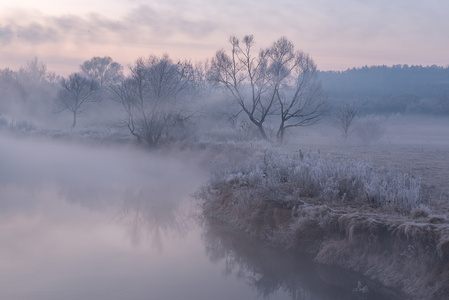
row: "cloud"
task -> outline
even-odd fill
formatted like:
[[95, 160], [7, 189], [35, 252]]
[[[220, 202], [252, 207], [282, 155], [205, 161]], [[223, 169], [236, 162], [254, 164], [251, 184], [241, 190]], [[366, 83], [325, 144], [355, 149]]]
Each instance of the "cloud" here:
[[30, 43], [54, 42], [59, 40], [58, 36], [58, 32], [53, 28], [41, 25], [37, 23], [32, 23], [25, 26], [16, 26], [15, 34], [18, 39], [22, 39]]
[[22, 19], [12, 15], [5, 18], [8, 23], [0, 28], [0, 44], [7, 45], [19, 40], [23, 43], [34, 45], [56, 42], [73, 42], [80, 43], [85, 42], [96, 43], [115, 42], [122, 39], [128, 40], [133, 39], [140, 42], [150, 40], [155, 38], [167, 40], [174, 36], [198, 37], [211, 34], [217, 27], [213, 22], [200, 20], [196, 21], [185, 19], [179, 12], [174, 12], [162, 14], [145, 5], [141, 5], [131, 11], [121, 19], [113, 19], [97, 14], [91, 14], [84, 17], [72, 15], [54, 16], [49, 16], [41, 13], [27, 14], [28, 18]]
[[11, 41], [13, 37], [14, 33], [10, 26], [1, 27], [0, 25], [0, 44], [4, 45], [8, 45]]
[[3, 47], [3, 60], [9, 64], [14, 56], [18, 61], [26, 54], [25, 60], [36, 55], [45, 56], [52, 60], [63, 60], [63, 56], [69, 59], [84, 59], [92, 55], [108, 55], [127, 63], [142, 55], [169, 53], [172, 57], [200, 59], [212, 56], [218, 48], [230, 49], [227, 40], [230, 35], [241, 37], [246, 34], [254, 34], [257, 48], [266, 47], [281, 36], [286, 36], [300, 49], [310, 53], [316, 60], [320, 68], [331, 68], [345, 66], [385, 63], [400, 58], [394, 63], [423, 64], [447, 64], [447, 58], [440, 52], [448, 47], [449, 21], [445, 14], [449, 6], [449, 2], [441, 0], [430, 0], [425, 3], [419, 0], [376, 1], [360, 0], [342, 0], [338, 2], [328, 0], [304, 1], [279, 0], [275, 2], [268, 0], [218, 0], [213, 2], [204, 0], [170, 0], [164, 1], [124, 0], [111, 0], [115, 13], [106, 16], [106, 11], [99, 8], [101, 1], [97, 3], [97, 13], [51, 15], [34, 10], [24, 9], [12, 11], [2, 10], [0, 14], [0, 43]]

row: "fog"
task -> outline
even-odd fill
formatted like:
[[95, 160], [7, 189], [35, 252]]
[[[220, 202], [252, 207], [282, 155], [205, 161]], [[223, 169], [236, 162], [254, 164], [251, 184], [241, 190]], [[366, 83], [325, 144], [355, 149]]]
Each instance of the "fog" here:
[[[285, 38], [281, 38], [253, 58], [268, 69], [257, 73], [257, 81], [249, 80], [245, 70], [252, 69], [240, 58], [238, 68], [230, 68], [231, 54], [244, 55], [244, 51], [221, 51], [209, 62], [174, 61], [168, 55], [141, 57], [125, 68], [108, 57], [93, 57], [64, 79], [48, 69], [37, 57], [17, 70], [0, 69], [0, 240], [5, 241], [0, 247], [0, 259], [4, 262], [0, 274], [0, 299], [221, 299], [402, 299], [401, 286], [386, 287], [361, 275], [315, 263], [316, 258], [273, 248], [272, 232], [285, 230], [284, 242], [293, 227], [271, 228], [271, 218], [239, 229], [225, 227], [258, 214], [252, 212], [244, 217], [240, 211], [221, 215], [221, 206], [215, 211], [225, 224], [216, 224], [206, 213], [206, 203], [220, 197], [222, 206], [232, 199], [234, 207], [259, 185], [259, 196], [249, 199], [256, 203], [271, 193], [280, 199], [282, 209], [289, 206], [288, 216], [304, 201], [317, 200], [319, 209], [325, 198], [309, 199], [294, 186], [287, 189], [291, 194], [276, 191], [277, 181], [265, 182], [269, 172], [258, 167], [252, 172], [248, 166], [271, 153], [281, 165], [284, 154], [302, 162], [304, 154], [316, 157], [320, 165], [327, 159], [330, 164], [347, 160], [367, 167], [362, 170], [393, 168], [406, 179], [404, 190], [411, 181], [423, 184], [414, 189], [416, 201], [403, 207], [377, 207], [370, 202], [347, 207], [351, 213], [371, 209], [373, 215], [391, 214], [403, 220], [420, 208], [425, 216], [449, 213], [449, 160], [447, 154], [449, 139], [447, 67], [397, 66], [368, 67], [340, 72], [319, 72], [311, 57], [299, 51]], [[279, 67], [283, 60], [274, 54], [285, 46], [301, 65], [293, 64], [285, 70]], [[328, 188], [341, 202], [330, 201], [327, 205], [342, 205], [346, 196], [340, 193], [332, 175]], [[250, 52], [256, 50], [251, 36], [231, 39], [232, 48], [245, 43]], [[265, 244], [252, 238], [255, 233], [244, 231], [259, 226], [267, 231]], [[216, 189], [210, 187], [216, 173], [221, 173], [223, 180]], [[257, 179], [254, 186], [240, 179], [249, 174]], [[237, 84], [228, 78], [229, 71], [242, 80]], [[281, 179], [274, 163], [269, 168]], [[264, 82], [263, 88], [254, 82]], [[241, 171], [230, 173], [234, 167]]]
[[[266, 266], [267, 256], [284, 257], [276, 252], [255, 251], [261, 246], [237, 240], [228, 245], [231, 236], [203, 226], [196, 201], [191, 195], [207, 180], [209, 169], [181, 152], [166, 154], [150, 152], [131, 145], [119, 146], [91, 145], [45, 138], [17, 137], [2, 133], [0, 137], [0, 238], [3, 242], [0, 251], [3, 262], [0, 274], [0, 298], [5, 299], [149, 299], [257, 299], [263, 296], [278, 299], [292, 299], [293, 295], [304, 295], [305, 299], [327, 299], [332, 294], [337, 299], [346, 299], [360, 280], [369, 285], [377, 299], [391, 299], [388, 295], [374, 292], [376, 285], [363, 278], [350, 276], [336, 287], [324, 281], [311, 261], [306, 261], [285, 272], [283, 265], [289, 265], [293, 258], [272, 261], [272, 265]], [[267, 280], [259, 280], [256, 285], [252, 278], [268, 276]], [[238, 260], [231, 263], [231, 256]]]
[[[1, 170], [0, 184], [1, 238], [5, 242], [1, 248], [1, 257], [5, 258], [0, 277], [1, 298], [28, 299], [96, 299], [100, 298], [117, 299], [129, 298], [138, 299], [156, 298], [161, 299], [179, 299], [190, 292], [189, 278], [182, 267], [191, 259], [191, 252], [202, 246], [199, 241], [184, 238], [190, 225], [188, 218], [192, 211], [186, 201], [206, 177], [206, 172], [191, 163], [136, 149], [93, 147], [35, 139], [20, 139], [2, 135], [0, 144]], [[173, 284], [186, 285], [180, 289], [172, 289]]]
[[[63, 143], [42, 139], [23, 139], [2, 135], [2, 141], [0, 150], [2, 170], [0, 177], [0, 185], [4, 188], [13, 187], [23, 193], [29, 192], [31, 202], [33, 198], [33, 194], [46, 189], [54, 190], [61, 197], [72, 203], [91, 208], [116, 205], [120, 201], [134, 202], [139, 198], [151, 197], [156, 203], [168, 203], [175, 202], [179, 195], [187, 195], [195, 189], [205, 178], [205, 171], [193, 164], [185, 161], [182, 163], [174, 158], [170, 158], [155, 154], [149, 155], [144, 151], [130, 147], [118, 147], [114, 148], [102, 146], [91, 147], [70, 142]], [[13, 204], [21, 201], [9, 201]]]

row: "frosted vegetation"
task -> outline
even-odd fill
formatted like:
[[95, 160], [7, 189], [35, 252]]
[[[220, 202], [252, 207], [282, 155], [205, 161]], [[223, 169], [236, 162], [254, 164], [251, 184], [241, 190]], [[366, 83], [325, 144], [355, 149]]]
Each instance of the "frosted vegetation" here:
[[301, 151], [293, 156], [282, 155], [267, 150], [262, 154], [247, 162], [232, 165], [229, 161], [222, 161], [213, 166], [208, 192], [216, 190], [218, 186], [227, 185], [244, 189], [246, 193], [234, 200], [240, 205], [244, 205], [250, 201], [270, 201], [296, 204], [305, 201], [319, 202], [337, 205], [351, 206], [356, 205], [361, 206], [365, 205], [375, 208], [390, 208], [399, 212], [408, 212], [419, 205], [421, 197], [421, 179], [400, 171], [391, 167], [387, 168], [376, 168], [369, 164], [360, 160], [344, 159], [338, 159], [331, 156], [324, 157], [318, 152], [314, 153]]

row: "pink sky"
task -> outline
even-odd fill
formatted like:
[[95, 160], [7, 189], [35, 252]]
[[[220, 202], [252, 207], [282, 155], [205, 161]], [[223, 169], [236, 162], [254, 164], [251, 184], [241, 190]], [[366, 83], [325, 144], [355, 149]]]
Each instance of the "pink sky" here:
[[277, 1], [261, 0], [220, 1], [188, 0], [145, 1], [138, 0], [78, 1], [66, 0], [20, 1], [2, 0], [0, 4], [0, 68], [17, 68], [36, 56], [47, 64], [49, 70], [64, 75], [77, 71], [82, 62], [94, 56], [109, 56], [126, 66], [139, 57], [167, 53], [174, 58], [197, 60], [209, 59], [219, 48], [228, 48], [227, 39], [233, 34], [241, 37], [246, 34], [254, 34], [258, 47], [266, 47], [282, 35], [294, 42], [297, 48], [311, 54], [320, 70], [343, 70], [354, 66], [406, 64], [448, 66], [449, 20], [445, 14], [449, 9], [449, 2], [444, 0], [397, 0], [393, 1], [345, 0], [336, 1], [328, 0], [281, 0]]

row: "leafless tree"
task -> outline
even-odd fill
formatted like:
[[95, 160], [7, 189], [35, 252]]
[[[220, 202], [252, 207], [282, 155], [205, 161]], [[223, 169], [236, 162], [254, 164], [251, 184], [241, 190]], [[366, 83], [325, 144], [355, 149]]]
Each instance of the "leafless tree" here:
[[310, 56], [301, 51], [295, 51], [293, 43], [292, 43], [284, 37], [279, 38], [268, 50], [270, 60], [268, 72], [272, 82], [272, 88], [276, 96], [277, 104], [275, 114], [280, 116], [278, 131], [276, 135], [279, 143], [283, 142], [286, 129], [294, 127], [301, 127], [313, 125], [320, 121], [325, 114], [327, 109], [320, 83], [317, 77], [317, 69], [315, 64]]
[[118, 63], [113, 61], [111, 57], [105, 56], [107, 57], [94, 57], [80, 65], [80, 67], [85, 76], [96, 81], [99, 85], [99, 87], [103, 97], [108, 97], [110, 90], [115, 83], [119, 81], [123, 78], [123, 67]]
[[242, 47], [238, 38], [231, 36], [230, 41], [232, 48], [230, 56], [223, 50], [218, 51], [212, 61], [207, 76], [210, 81], [225, 88], [238, 104], [241, 110], [239, 112], [244, 112], [252, 123], [257, 126], [261, 135], [264, 139], [269, 140], [264, 127], [264, 123], [269, 115], [275, 102], [275, 95], [270, 89], [270, 81], [267, 73], [268, 61], [268, 50], [260, 50], [258, 56], [253, 54], [254, 39], [252, 35], [244, 36]]
[[12, 99], [15, 103], [16, 109], [19, 109], [21, 114], [23, 115], [22, 118], [45, 118], [49, 117], [50, 109], [56, 96], [59, 85], [60, 78], [53, 72], [49, 72], [45, 63], [40, 60], [35, 56], [33, 60], [28, 61], [16, 71], [12, 71], [10, 74], [13, 81], [7, 90], [11, 91], [14, 95]]
[[116, 98], [122, 105], [126, 113], [125, 124], [139, 142], [144, 142], [151, 147], [157, 147], [163, 138], [167, 138], [171, 131], [184, 125], [186, 121], [194, 115], [192, 108], [193, 102], [196, 95], [198, 81], [193, 66], [187, 62], [175, 63], [165, 54], [161, 57], [151, 56], [147, 59], [140, 57], [130, 69], [130, 75], [112, 88]]
[[207, 76], [210, 81], [224, 88], [237, 103], [240, 109], [239, 113], [244, 112], [252, 123], [258, 127], [261, 137], [267, 140], [269, 139], [266, 131], [265, 122], [272, 116], [277, 116], [279, 123], [277, 134], [277, 138], [279, 142], [283, 141], [285, 130], [292, 127], [313, 125], [320, 120], [325, 111], [325, 107], [320, 85], [316, 75], [316, 66], [311, 58], [302, 52], [294, 50], [294, 45], [283, 36], [270, 47], [259, 51], [258, 55], [253, 54], [254, 39], [252, 35], [243, 37], [243, 47], [237, 38], [233, 36], [229, 39], [233, 50], [229, 56], [224, 50], [219, 50], [211, 62], [210, 68]]
[[73, 116], [72, 128], [76, 127], [77, 115], [83, 112], [89, 102], [93, 102], [98, 101], [99, 84], [95, 80], [87, 78], [81, 74], [75, 73], [66, 78], [62, 78], [60, 83], [61, 87], [56, 98], [56, 112], [62, 112], [66, 110], [70, 111]]
[[336, 126], [341, 132], [345, 142], [346, 142], [350, 132], [350, 129], [354, 122], [356, 118], [358, 111], [358, 106], [354, 103], [345, 103], [336, 109], [334, 122]]
[[17, 82], [21, 87], [22, 92], [21, 97], [23, 101], [34, 100], [37, 98], [40, 98], [50, 90], [55, 87], [60, 79], [54, 72], [49, 72], [45, 63], [35, 57], [33, 60], [26, 62], [26, 64], [20, 68], [16, 75]]
[[36, 57], [32, 60], [27, 62], [25, 66], [20, 68], [19, 73], [21, 76], [25, 77], [28, 82], [26, 83], [30, 84], [30, 80], [33, 83], [38, 83], [43, 81], [47, 79], [48, 74], [46, 65]]

